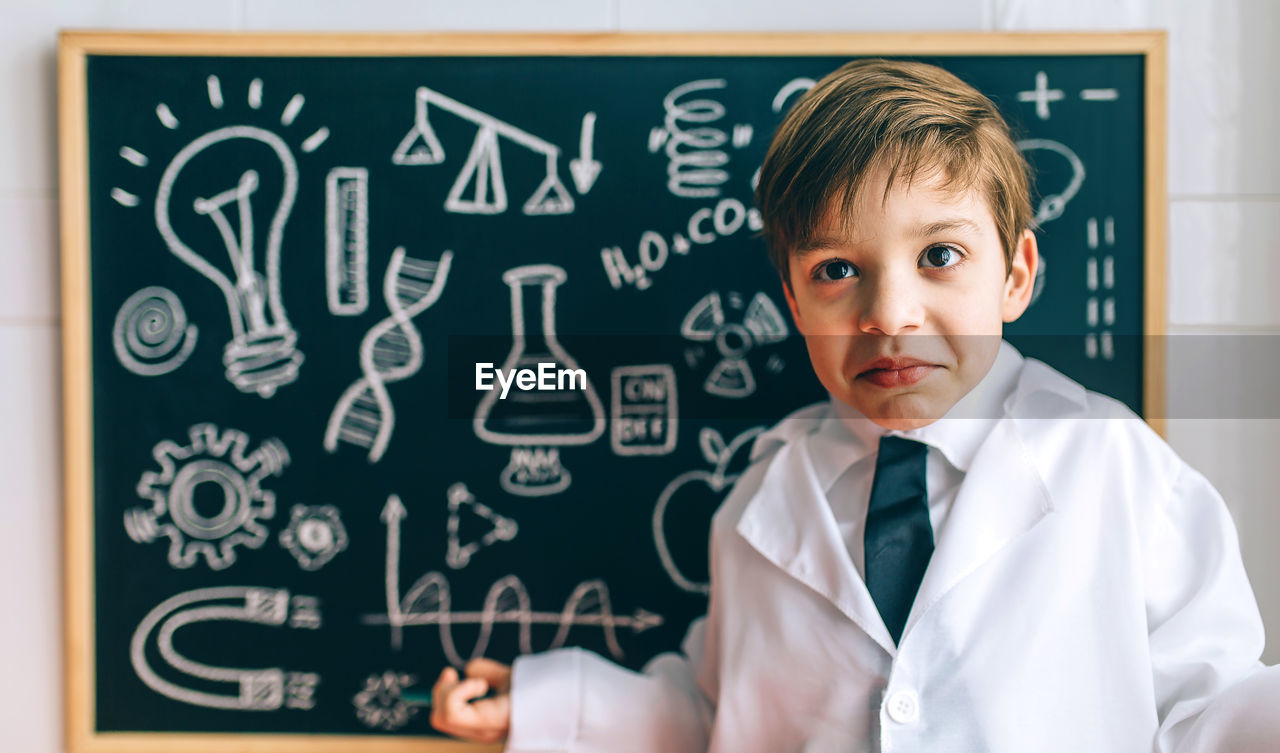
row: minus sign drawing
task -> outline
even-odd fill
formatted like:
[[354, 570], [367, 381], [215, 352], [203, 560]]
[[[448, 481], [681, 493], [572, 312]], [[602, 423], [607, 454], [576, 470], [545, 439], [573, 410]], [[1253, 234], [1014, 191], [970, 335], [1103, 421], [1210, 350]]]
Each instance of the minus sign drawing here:
[[1113, 101], [1118, 100], [1119, 96], [1117, 90], [1113, 88], [1105, 89], [1084, 89], [1080, 91], [1080, 99], [1088, 101]]

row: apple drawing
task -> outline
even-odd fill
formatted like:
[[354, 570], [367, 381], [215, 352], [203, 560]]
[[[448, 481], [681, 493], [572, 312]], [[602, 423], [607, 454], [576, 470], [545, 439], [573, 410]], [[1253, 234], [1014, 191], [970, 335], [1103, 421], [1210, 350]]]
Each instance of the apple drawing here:
[[729, 465], [738, 449], [747, 445], [765, 429], [762, 425], [743, 432], [726, 445], [718, 431], [704, 427], [699, 434], [699, 445], [704, 457], [715, 469], [710, 471], [700, 469], [687, 471], [675, 477], [662, 491], [655, 507], [652, 521], [654, 541], [663, 567], [678, 587], [689, 592], [709, 594], [709, 583], [692, 579], [676, 562], [669, 545], [666, 529], [666, 517], [672, 507], [685, 513], [677, 517], [687, 520], [696, 518], [698, 512], [704, 513], [699, 519], [705, 521], [705, 527], [700, 526], [698, 541], [703, 542], [702, 552], [705, 559], [705, 543], [709, 540], [711, 515], [723, 500], [724, 494], [738, 477], [738, 473], [728, 474]]

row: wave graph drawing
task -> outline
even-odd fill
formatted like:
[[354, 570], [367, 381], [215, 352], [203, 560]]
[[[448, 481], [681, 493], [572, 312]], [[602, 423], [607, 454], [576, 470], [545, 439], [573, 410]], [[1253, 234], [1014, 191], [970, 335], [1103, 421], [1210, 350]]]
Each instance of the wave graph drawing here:
[[619, 661], [625, 657], [617, 635], [618, 628], [629, 628], [636, 634], [664, 623], [663, 617], [639, 607], [631, 617], [614, 615], [607, 585], [600, 578], [579, 583], [559, 612], [535, 612], [527, 589], [516, 575], [505, 576], [491, 586], [479, 611], [453, 611], [449, 581], [443, 573], [432, 571], [420, 577], [402, 598], [399, 591], [400, 537], [401, 521], [408, 515], [407, 510], [396, 495], [390, 495], [380, 517], [386, 526], [385, 593], [386, 613], [362, 617], [363, 624], [390, 626], [392, 648], [401, 650], [404, 627], [439, 625], [442, 649], [448, 662], [461, 668], [467, 661], [458, 650], [452, 631], [452, 625], [478, 624], [481, 628], [470, 658], [485, 656], [494, 626], [501, 624], [518, 624], [520, 653], [533, 653], [532, 629], [534, 624], [557, 624], [558, 629], [551, 643], [540, 651], [564, 646], [571, 629], [576, 626], [601, 627], [609, 652]]

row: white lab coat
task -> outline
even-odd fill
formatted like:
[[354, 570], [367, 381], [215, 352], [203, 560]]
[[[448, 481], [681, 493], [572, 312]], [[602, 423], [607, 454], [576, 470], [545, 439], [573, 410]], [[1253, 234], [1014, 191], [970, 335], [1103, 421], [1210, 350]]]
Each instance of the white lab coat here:
[[1091, 392], [1037, 361], [1026, 359], [1005, 409], [976, 454], [941, 533], [900, 642], [895, 647], [848, 553], [801, 438], [831, 416], [827, 403], [800, 410], [757, 439], [750, 466], [715, 516], [711, 540], [712, 587], [707, 617], [693, 623], [681, 652], [658, 656], [640, 674], [624, 670], [589, 652], [570, 649], [523, 657], [514, 664], [510, 753], [559, 750], [586, 753], [610, 751], [751, 753], [903, 751], [938, 753], [1196, 753], [1280, 751], [1280, 668], [1262, 667], [1263, 629], [1227, 509], [1211, 485], [1120, 403]]

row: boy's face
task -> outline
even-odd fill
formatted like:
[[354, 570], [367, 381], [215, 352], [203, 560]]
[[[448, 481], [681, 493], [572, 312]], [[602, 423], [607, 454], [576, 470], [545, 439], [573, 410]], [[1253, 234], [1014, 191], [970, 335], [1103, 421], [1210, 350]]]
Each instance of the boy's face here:
[[826, 213], [809, 246], [794, 250], [789, 259], [790, 285], [783, 288], [798, 330], [803, 334], [816, 374], [828, 391], [884, 428], [905, 430], [924, 426], [941, 417], [985, 376], [997, 354], [1003, 323], [1017, 319], [1029, 303], [1038, 258], [1034, 236], [1029, 230], [1022, 235], [1009, 273], [993, 217], [980, 191], [948, 192], [939, 177], [917, 178], [908, 190], [899, 180], [883, 201], [887, 169], [871, 174], [858, 199], [847, 233], [837, 205]]

